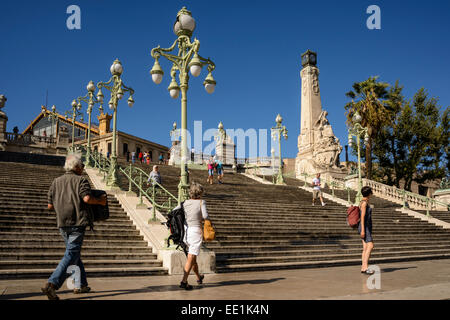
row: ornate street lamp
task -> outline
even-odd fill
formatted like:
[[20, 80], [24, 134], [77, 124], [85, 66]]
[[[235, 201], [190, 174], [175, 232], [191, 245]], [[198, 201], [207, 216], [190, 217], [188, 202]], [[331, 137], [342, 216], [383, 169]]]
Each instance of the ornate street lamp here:
[[[188, 198], [188, 184], [186, 167], [187, 159], [187, 94], [189, 77], [188, 72], [190, 71], [192, 76], [196, 77], [200, 75], [203, 66], [208, 64], [208, 74], [203, 84], [207, 93], [214, 93], [216, 82], [212, 76], [212, 72], [215, 68], [215, 64], [209, 59], [205, 59], [198, 54], [200, 43], [196, 38], [192, 43], [190, 40], [196, 25], [195, 21], [190, 12], [184, 7], [178, 12], [173, 31], [178, 37], [170, 48], [164, 49], [159, 46], [151, 50], [151, 55], [155, 60], [154, 64], [150, 72], [153, 81], [157, 84], [161, 83], [164, 73], [159, 63], [159, 59], [161, 55], [173, 63], [171, 70], [171, 82], [168, 88], [170, 96], [175, 99], [179, 97], [180, 89], [181, 91], [181, 160], [180, 164], [181, 176], [178, 188], [178, 199], [180, 203]], [[169, 53], [178, 47], [178, 54]], [[176, 78], [177, 71], [179, 74], [179, 86]]]
[[357, 141], [358, 165], [358, 189], [357, 194], [355, 200], [355, 204], [359, 204], [362, 198], [361, 190], [362, 186], [361, 167], [360, 144], [360, 138], [364, 133], [364, 140], [366, 147], [369, 141], [368, 129], [364, 127], [360, 124], [362, 119], [360, 115], [357, 110], [352, 119], [353, 126], [348, 129], [349, 133], [348, 138], [349, 142], [349, 146], [352, 147], [353, 142], [352, 141], [352, 136], [355, 136]]
[[[56, 107], [54, 104], [51, 109], [52, 111], [47, 110], [45, 107], [42, 107], [42, 113], [44, 117], [47, 117], [48, 121], [51, 121], [51, 135], [49, 136], [53, 137], [53, 134], [56, 123], [57, 124], [59, 117], [58, 113], [56, 111]], [[55, 131], [56, 133], [56, 128]]]
[[102, 91], [102, 87], [111, 92], [111, 97], [108, 103], [109, 108], [113, 110], [113, 137], [110, 168], [107, 179], [107, 185], [112, 189], [119, 189], [118, 178], [118, 170], [116, 146], [117, 126], [117, 111], [118, 103], [124, 96], [124, 92], [129, 92], [128, 104], [131, 108], [134, 103], [133, 97], [134, 91], [133, 89], [124, 85], [121, 76], [123, 72], [123, 68], [121, 63], [117, 58], [111, 66], [110, 69], [112, 76], [108, 82], [99, 82], [97, 86], [99, 90], [97, 94], [97, 98], [100, 104], [103, 104], [104, 97]]
[[284, 181], [282, 173], [282, 168], [283, 162], [282, 164], [281, 147], [281, 136], [282, 134], [286, 141], [288, 137], [288, 134], [287, 136], [288, 131], [285, 126], [282, 125], [282, 120], [283, 120], [280, 114], [278, 114], [276, 118], [276, 123], [277, 123], [276, 127], [272, 127], [272, 139], [275, 140], [278, 138], [279, 152], [279, 158], [280, 160], [278, 173], [277, 177], [276, 184], [281, 185], [279, 184], [284, 184]]
[[83, 116], [81, 112], [80, 111], [82, 107], [82, 105], [75, 100], [73, 100], [71, 104], [72, 108], [72, 111], [66, 111], [65, 114], [67, 120], [71, 112], [72, 114], [72, 140], [71, 151], [74, 152], [75, 150], [74, 146], [75, 134], [75, 121], [78, 116], [80, 117], [80, 121], [83, 122]]
[[[100, 102], [100, 100], [94, 94], [96, 86], [95, 85], [93, 81], [90, 81], [87, 86], [87, 89], [88, 93], [84, 96], [78, 97], [77, 100], [80, 105], [82, 101], [88, 104], [87, 112], [88, 116], [88, 122], [87, 143], [85, 165], [87, 168], [91, 167], [91, 142], [90, 138], [91, 132], [91, 116], [92, 110], [95, 104]], [[102, 106], [100, 106], [100, 110], [102, 111], [103, 110]]]

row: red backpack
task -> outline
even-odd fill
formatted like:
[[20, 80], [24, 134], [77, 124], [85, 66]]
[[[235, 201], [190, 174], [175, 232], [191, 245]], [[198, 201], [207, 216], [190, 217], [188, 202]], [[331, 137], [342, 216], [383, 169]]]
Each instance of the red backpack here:
[[357, 206], [350, 206], [347, 211], [347, 224], [352, 228], [357, 228], [360, 221], [360, 208]]

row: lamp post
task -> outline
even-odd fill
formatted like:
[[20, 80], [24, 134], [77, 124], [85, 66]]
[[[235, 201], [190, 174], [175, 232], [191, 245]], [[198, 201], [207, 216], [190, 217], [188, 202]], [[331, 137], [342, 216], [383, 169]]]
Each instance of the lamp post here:
[[[205, 59], [198, 54], [200, 45], [200, 41], [196, 39], [191, 43], [191, 37], [196, 25], [195, 21], [190, 12], [184, 6], [178, 13], [173, 29], [174, 32], [178, 37], [170, 48], [164, 49], [159, 46], [151, 50], [151, 55], [155, 60], [154, 64], [150, 72], [153, 81], [157, 84], [161, 83], [164, 73], [159, 63], [159, 58], [162, 56], [173, 63], [170, 74], [172, 79], [168, 88], [170, 96], [174, 99], [178, 98], [181, 89], [181, 141], [180, 182], [178, 188], [178, 201], [181, 202], [188, 198], [188, 184], [186, 167], [187, 157], [187, 94], [189, 78], [188, 72], [190, 71], [192, 76], [196, 77], [200, 75], [203, 66], [208, 64], [208, 74], [203, 84], [208, 93], [214, 93], [216, 82], [212, 76], [212, 72], [215, 68], [215, 64], [209, 59]], [[178, 71], [180, 86], [176, 80], [176, 75]], [[177, 46], [178, 54], [171, 53]]]
[[351, 148], [353, 143], [352, 140], [352, 136], [355, 136], [357, 141], [358, 165], [358, 189], [357, 194], [355, 200], [355, 204], [359, 204], [362, 198], [361, 190], [362, 186], [361, 167], [360, 144], [360, 138], [364, 133], [364, 139], [366, 146], [369, 140], [368, 129], [364, 127], [360, 124], [362, 119], [360, 115], [357, 110], [352, 119], [353, 125], [348, 129], [349, 133], [348, 137], [349, 141], [349, 145]]
[[82, 107], [82, 105], [75, 100], [73, 100], [71, 104], [72, 108], [72, 111], [66, 111], [65, 114], [66, 120], [70, 114], [71, 112], [72, 114], [72, 140], [71, 151], [74, 152], [75, 150], [74, 146], [75, 134], [75, 121], [78, 116], [80, 116], [80, 120], [83, 121], [83, 116], [81, 112], [80, 111]]
[[[42, 106], [42, 113], [44, 117], [47, 117], [48, 121], [51, 121], [51, 135], [49, 136], [53, 137], [53, 131], [55, 126], [55, 122], [56, 124], [58, 120], [58, 114], [56, 111], [56, 107], [54, 104], [51, 109], [53, 111], [48, 111], [44, 106], [43, 108]], [[48, 112], [48, 114], [47, 115], [47, 110]]]
[[288, 131], [285, 126], [282, 125], [282, 120], [283, 120], [280, 114], [278, 114], [276, 118], [276, 123], [277, 123], [276, 127], [272, 127], [272, 139], [275, 140], [278, 138], [279, 154], [279, 158], [280, 160], [278, 173], [277, 177], [276, 184], [281, 185], [279, 184], [284, 184], [284, 181], [282, 173], [282, 167], [281, 146], [281, 136], [282, 134], [286, 141], [288, 137], [288, 134], [287, 136]]
[[[91, 116], [92, 110], [95, 104], [99, 102], [98, 98], [96, 98], [94, 94], [95, 90], [95, 85], [93, 81], [90, 81], [87, 86], [87, 90], [88, 92], [85, 96], [81, 96], [77, 98], [79, 105], [82, 101], [89, 104], [88, 105], [87, 111], [88, 117], [88, 122], [87, 143], [85, 165], [88, 168], [92, 167], [91, 166], [91, 142], [90, 138], [91, 132]], [[102, 111], [103, 110], [102, 106], [100, 106], [100, 110]]]
[[104, 96], [101, 89], [103, 88], [111, 92], [111, 97], [108, 104], [109, 108], [113, 110], [113, 137], [111, 157], [110, 167], [107, 179], [107, 184], [111, 189], [115, 189], [119, 188], [118, 181], [118, 170], [116, 146], [117, 132], [117, 111], [118, 103], [124, 96], [124, 92], [129, 92], [128, 104], [131, 108], [134, 103], [133, 97], [134, 91], [133, 89], [124, 85], [121, 76], [123, 72], [123, 68], [121, 63], [117, 58], [111, 66], [110, 69], [112, 76], [108, 82], [99, 82], [97, 86], [99, 90], [97, 94], [97, 99], [100, 104], [103, 104]]

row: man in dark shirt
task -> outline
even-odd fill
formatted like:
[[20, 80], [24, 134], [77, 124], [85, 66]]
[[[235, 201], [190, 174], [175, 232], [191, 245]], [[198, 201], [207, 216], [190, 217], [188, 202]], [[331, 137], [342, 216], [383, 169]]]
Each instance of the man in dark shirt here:
[[66, 159], [65, 166], [66, 173], [62, 176], [57, 178], [53, 181], [48, 193], [48, 209], [56, 211], [57, 225], [64, 239], [66, 246], [66, 250], [64, 256], [55, 270], [48, 280], [48, 282], [42, 290], [47, 295], [50, 300], [59, 300], [56, 292], [70, 275], [68, 272], [75, 271], [74, 287], [74, 293], [86, 293], [90, 291], [87, 282], [85, 270], [81, 258], [81, 248], [84, 236], [86, 226], [90, 223], [87, 209], [87, 205], [106, 205], [106, 196], [99, 198], [94, 198], [90, 195], [91, 189], [88, 180], [81, 176], [83, 172], [84, 166], [80, 156], [75, 154], [69, 154]]

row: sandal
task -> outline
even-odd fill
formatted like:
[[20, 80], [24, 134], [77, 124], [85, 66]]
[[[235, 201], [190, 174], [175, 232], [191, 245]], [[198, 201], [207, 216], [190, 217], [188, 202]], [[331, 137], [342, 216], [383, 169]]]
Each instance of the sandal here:
[[203, 284], [204, 275], [201, 275], [200, 278], [200, 280], [197, 280], [197, 283], [200, 284], [198, 285]]
[[181, 281], [180, 284], [180, 286], [179, 287], [186, 290], [191, 290], [193, 289], [192, 285], [190, 285], [186, 282]]
[[366, 271], [361, 271], [362, 274], [372, 275], [376, 272], [375, 271], [368, 269], [364, 270]]

